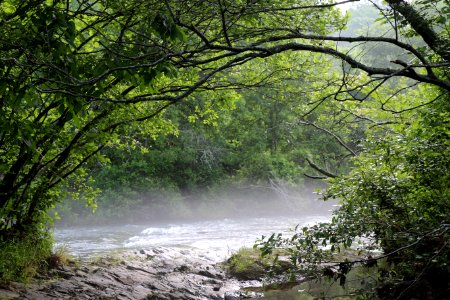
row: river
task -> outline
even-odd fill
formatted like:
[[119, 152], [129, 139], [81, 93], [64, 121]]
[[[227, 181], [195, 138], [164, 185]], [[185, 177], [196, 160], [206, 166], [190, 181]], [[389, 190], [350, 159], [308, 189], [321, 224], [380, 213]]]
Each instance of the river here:
[[[56, 241], [56, 247], [65, 247], [69, 253], [76, 257], [83, 258], [94, 258], [112, 254], [118, 254], [124, 251], [136, 250], [136, 254], [163, 249], [168, 252], [187, 253], [192, 256], [203, 258], [213, 263], [226, 260], [234, 252], [243, 247], [252, 247], [256, 240], [274, 233], [281, 233], [285, 236], [292, 235], [294, 229], [297, 225], [304, 226], [310, 225], [320, 222], [326, 222], [330, 220], [330, 215], [322, 214], [302, 216], [295, 217], [290, 216], [239, 218], [232, 218], [174, 223], [174, 222], [135, 225], [131, 224], [110, 226], [97, 226], [66, 228], [56, 228], [54, 234]], [[270, 291], [261, 299], [272, 300], [285, 299], [283, 300], [314, 299], [308, 294], [300, 293], [296, 287], [291, 290]]]
[[311, 216], [289, 217], [280, 216], [274, 217], [256, 217], [245, 219], [234, 219], [228, 218], [222, 219], [181, 223], [165, 223], [142, 225], [135, 225], [131, 224], [110, 226], [97, 226], [66, 228], [56, 228], [54, 234], [56, 241], [56, 247], [65, 247], [69, 253], [76, 257], [84, 258], [133, 249], [150, 249], [154, 247], [179, 247], [199, 250], [206, 255], [219, 261], [227, 258], [232, 253], [242, 247], [252, 247], [256, 239], [275, 233], [282, 233], [289, 236], [297, 224], [306, 225], [328, 221], [331, 217], [324, 215], [309, 215]]

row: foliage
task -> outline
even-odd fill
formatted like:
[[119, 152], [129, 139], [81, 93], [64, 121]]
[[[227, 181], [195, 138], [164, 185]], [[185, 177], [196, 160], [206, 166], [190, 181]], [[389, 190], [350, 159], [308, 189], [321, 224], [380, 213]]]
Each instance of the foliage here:
[[[131, 22], [130, 15], [140, 20], [141, 24], [158, 22], [155, 14], [146, 17], [155, 19], [144, 19], [143, 15], [134, 15], [130, 10], [119, 16], [117, 12], [127, 7], [125, 2], [113, 4], [103, 1], [92, 4], [88, 2], [55, 1], [3, 1], [1, 5], [2, 57], [1, 64], [2, 92], [0, 125], [2, 132], [0, 137], [1, 165], [0, 197], [1, 219], [0, 233], [6, 235], [9, 230], [18, 231], [38, 226], [46, 212], [61, 199], [61, 184], [68, 178], [73, 178], [65, 191], [78, 193], [76, 189], [87, 187], [80, 179], [89, 179], [82, 170], [84, 163], [95, 158], [101, 162], [101, 151], [106, 145], [121, 144], [120, 136], [114, 131], [117, 126], [128, 124], [127, 130], [135, 130], [131, 123], [138, 119], [145, 120], [154, 116], [163, 105], [156, 103], [138, 106], [132, 105], [126, 108], [122, 105], [96, 101], [103, 97], [124, 97], [139, 85], [152, 79], [171, 76], [173, 72], [169, 65], [153, 62], [158, 53], [128, 43], [130, 39], [135, 40], [134, 27], [122, 25], [122, 35], [127, 31], [127, 35], [113, 40], [113, 35], [119, 31], [122, 20]], [[181, 38], [175, 29], [167, 36], [161, 33], [161, 27], [151, 31], [153, 36], [161, 36], [159, 42]], [[146, 129], [158, 134], [158, 127], [164, 127], [167, 121], [156, 122], [154, 126], [150, 126]], [[139, 63], [130, 68], [131, 56], [139, 54], [148, 57], [139, 59]], [[127, 68], [140, 69], [133, 74], [126, 72]], [[143, 68], [152, 74], [141, 72]], [[140, 109], [147, 110], [143, 114]]]
[[393, 288], [395, 297], [404, 296], [428, 288], [435, 291], [437, 298], [448, 289], [448, 262], [450, 250], [448, 242], [449, 191], [448, 176], [450, 165], [448, 149], [449, 139], [448, 117], [449, 113], [447, 99], [442, 100], [431, 109], [427, 110], [423, 120], [406, 129], [402, 135], [395, 135], [383, 140], [374, 141], [370, 146], [371, 151], [359, 159], [359, 166], [348, 176], [333, 184], [325, 197], [332, 198], [338, 197], [345, 200], [336, 217], [335, 223], [346, 230], [348, 239], [363, 235], [371, 236], [375, 245], [379, 245], [389, 257], [389, 261], [394, 264], [391, 274], [394, 280], [393, 285], [397, 284], [396, 280], [400, 280], [399, 286]]
[[[101, 171], [110, 157], [125, 168], [108, 167], [112, 177], [123, 182], [125, 191], [119, 203], [147, 183], [153, 188], [168, 182], [179, 191], [188, 191], [198, 186], [207, 187], [226, 176], [239, 176], [261, 182], [271, 182], [281, 178], [297, 184], [306, 164], [315, 172], [310, 177], [334, 177], [325, 198], [341, 198], [343, 202], [332, 223], [313, 226], [287, 240], [272, 237], [262, 247], [267, 252], [280, 244], [291, 245], [293, 264], [311, 269], [328, 258], [319, 247], [329, 245], [332, 251], [351, 246], [355, 241], [372, 241], [371, 246], [379, 246], [393, 263], [392, 271], [383, 276], [392, 287], [390, 296], [405, 297], [417, 287], [430, 288], [438, 297], [447, 287], [436, 287], [433, 274], [447, 279], [448, 243], [448, 106], [450, 55], [448, 51], [450, 14], [447, 0], [417, 0], [412, 3], [402, 0], [388, 0], [378, 8], [391, 33], [350, 36], [331, 34], [345, 29], [347, 18], [340, 13], [334, 1], [286, 0], [273, 2], [229, 0], [212, 1], [61, 1], [23, 1], [8, 0], [0, 2], [0, 155], [0, 236], [5, 242], [31, 230], [37, 237], [46, 225], [45, 214], [67, 194], [86, 199], [92, 204], [98, 191], [86, 166], [100, 179], [109, 177]], [[394, 50], [376, 60], [361, 59], [361, 47], [354, 51], [348, 47], [363, 43]], [[354, 170], [340, 178], [338, 172], [350, 156], [356, 156]], [[353, 263], [344, 261], [338, 265], [337, 277], [344, 281]], [[225, 138], [212, 138], [214, 130], [220, 127], [227, 129]], [[184, 101], [186, 111], [166, 110], [179, 101]], [[305, 140], [314, 141], [313, 151], [299, 147]], [[114, 183], [98, 180], [107, 193]], [[231, 109], [241, 114], [237, 115], [221, 113]], [[299, 124], [307, 125], [312, 131], [297, 128]], [[154, 177], [169, 172], [160, 182]], [[200, 128], [199, 122], [213, 129]], [[334, 58], [325, 64], [325, 56]]]
[[[450, 136], [448, 99], [444, 98], [431, 108], [424, 110], [417, 121], [408, 126], [400, 127], [397, 132], [377, 139], [369, 138], [366, 143], [366, 151], [355, 158], [355, 166], [349, 174], [330, 181], [331, 185], [324, 195], [324, 199], [341, 199], [341, 206], [335, 213], [331, 222], [303, 228], [290, 238], [274, 237], [266, 240], [261, 244], [263, 253], [268, 253], [279, 246], [288, 247], [294, 264], [293, 272], [300, 271], [307, 274], [324, 273], [345, 282], [347, 274], [355, 265], [364, 264], [375, 266], [380, 258], [386, 257], [391, 265], [389, 269], [381, 269], [379, 296], [389, 298], [407, 298], [413, 295], [432, 293], [434, 298], [440, 298], [448, 292], [449, 272], [448, 261], [450, 256], [448, 218], [450, 211], [448, 175], [450, 171], [449, 148]], [[323, 271], [323, 263], [332, 261], [332, 253], [355, 247], [359, 249], [381, 249], [384, 254], [373, 257], [368, 255], [364, 258], [351, 261], [346, 260], [338, 264], [333, 272]], [[332, 249], [330, 253], [322, 249]]]
[[[271, 34], [262, 28], [280, 23], [276, 15], [290, 19], [284, 23], [304, 24], [310, 32], [327, 33], [331, 27], [340, 27], [341, 16], [333, 10], [323, 10], [321, 22], [310, 22], [308, 12], [284, 11], [283, 6], [293, 5], [294, 1], [287, 0], [279, 2], [272, 8], [275, 14], [267, 13], [260, 4], [250, 5], [241, 1], [203, 1], [193, 6], [190, 1], [137, 1], [95, 1], [19, 1], [10, 0], [1, 2], [1, 89], [2, 93], [0, 124], [2, 130], [0, 148], [1, 154], [0, 181], [1, 235], [10, 230], [20, 231], [43, 222], [42, 218], [62, 197], [61, 191], [74, 192], [89, 185], [90, 177], [81, 169], [91, 160], [103, 160], [102, 149], [132, 142], [124, 136], [141, 132], [154, 138], [160, 134], [171, 132], [174, 126], [160, 113], [172, 104], [189, 98], [197, 91], [207, 94], [211, 91], [257, 85], [261, 78], [245, 84], [245, 76], [215, 76], [261, 56], [260, 50], [250, 56], [224, 48], [216, 48], [215, 43], [252, 45], [251, 38], [266, 39]], [[206, 107], [210, 106], [206, 100], [202, 110], [195, 112], [213, 126], [217, 113]], [[93, 199], [97, 191], [93, 190], [86, 199]]]
[[0, 240], [0, 281], [3, 282], [16, 281], [27, 282], [40, 271], [46, 268], [46, 259], [51, 256], [52, 252], [53, 238], [47, 233], [40, 232], [36, 234], [29, 233], [25, 238], [20, 238], [4, 239]]
[[[164, 116], [171, 119], [177, 130], [175, 134], [165, 134], [153, 139], [137, 133], [128, 136], [134, 143], [122, 148], [106, 148], [101, 152], [110, 159], [108, 163], [96, 163], [88, 166], [93, 180], [90, 187], [103, 191], [96, 197], [98, 208], [95, 215], [99, 222], [106, 222], [110, 219], [125, 218], [129, 221], [133, 221], [161, 216], [183, 218], [182, 214], [190, 215], [189, 209], [183, 209], [185, 205], [192, 207], [200, 202], [230, 202], [229, 206], [237, 206], [230, 194], [233, 190], [237, 197], [243, 197], [235, 192], [244, 189], [255, 193], [246, 192], [249, 204], [257, 194], [264, 198], [285, 197], [293, 193], [287, 191], [301, 188], [303, 181], [303, 173], [309, 169], [305, 157], [315, 157], [315, 161], [323, 161], [337, 169], [346, 154], [335, 140], [330, 140], [327, 134], [312, 127], [296, 127], [297, 112], [291, 109], [297, 105], [286, 98], [281, 104], [279, 98], [288, 97], [273, 82], [273, 87], [268, 91], [263, 89], [236, 93], [233, 97], [216, 92], [214, 97], [229, 97], [223, 102], [206, 102], [205, 95], [201, 94], [194, 99], [190, 99], [182, 106], [173, 106], [165, 111]], [[62, 218], [69, 223], [82, 220], [80, 213], [86, 214], [83, 203], [67, 202], [58, 208]], [[213, 125], [207, 110], [217, 113]], [[273, 108], [279, 105], [275, 124]], [[296, 88], [284, 82], [284, 86], [295, 92]], [[306, 210], [306, 200], [299, 197], [298, 203], [303, 202]], [[276, 128], [276, 134], [272, 133], [270, 128]], [[143, 207], [150, 207], [146, 211]]]
[[[228, 80], [245, 75], [249, 77], [248, 82], [257, 81], [262, 77], [269, 78], [261, 87], [255, 87], [247, 90], [203, 92], [186, 99], [183, 105], [169, 107], [160, 115], [169, 120], [174, 128], [171, 132], [162, 132], [154, 138], [138, 131], [127, 133], [125, 142], [120, 146], [107, 147], [100, 152], [108, 158], [109, 162], [88, 164], [93, 181], [91, 187], [102, 191], [97, 200], [96, 216], [99, 222], [108, 222], [108, 218], [126, 217], [128, 221], [153, 218], [159, 215], [173, 217], [179, 213], [191, 214], [182, 206], [206, 202], [223, 202], [230, 201], [229, 206], [237, 206], [230, 195], [230, 190], [251, 190], [265, 198], [285, 196], [280, 194], [300, 187], [303, 182], [303, 173], [311, 171], [305, 158], [320, 162], [337, 173], [344, 169], [347, 152], [333, 139], [329, 139], [329, 134], [310, 126], [298, 126], [298, 115], [303, 109], [295, 97], [301, 95], [306, 98], [307, 87], [300, 85], [299, 81], [315, 82], [316, 88], [326, 84], [320, 81], [321, 70], [331, 66], [323, 57], [310, 56], [306, 59], [302, 53], [281, 54], [275, 59], [271, 58], [240, 67], [240, 74], [227, 73]], [[58, 206], [61, 216], [69, 222], [78, 220], [77, 214], [85, 210], [82, 203], [66, 203], [62, 206]], [[293, 67], [288, 61], [295, 58], [306, 61]], [[316, 70], [306, 73], [302, 71], [307, 65]], [[285, 73], [288, 67], [295, 75]], [[151, 207], [145, 213], [142, 207]]]
[[[384, 258], [389, 266], [377, 269], [376, 289], [369, 288], [358, 292], [364, 296], [386, 299], [442, 298], [449, 293], [449, 273], [448, 262], [450, 257], [449, 236], [449, 153], [449, 123], [448, 88], [443, 89], [428, 85], [418, 85], [407, 80], [391, 81], [388, 86], [376, 85], [359, 73], [344, 69], [348, 76], [343, 85], [352, 84], [361, 95], [340, 100], [347, 102], [340, 106], [350, 111], [361, 120], [365, 119], [370, 125], [366, 129], [362, 153], [353, 159], [354, 166], [348, 174], [329, 180], [331, 186], [324, 192], [323, 199], [340, 199], [341, 207], [336, 211], [330, 223], [323, 223], [297, 230], [292, 237], [272, 236], [258, 243], [263, 254], [267, 254], [280, 247], [285, 247], [290, 252], [293, 265], [291, 272], [314, 276], [326, 276], [338, 281], [344, 286], [352, 269], [361, 265], [371, 267], [379, 266]], [[443, 16], [443, 28], [448, 26], [448, 11], [443, 9], [444, 1], [416, 1], [414, 7], [402, 1], [386, 1], [391, 5], [385, 8], [391, 18], [385, 19], [392, 27], [399, 40], [409, 36], [422, 37], [425, 44], [418, 56], [419, 60], [442, 63], [432, 71], [448, 83], [448, 53], [442, 51], [442, 45], [449, 45], [446, 31], [431, 26], [431, 19]], [[366, 250], [376, 250], [380, 253], [366, 253], [360, 258], [336, 261], [333, 255], [347, 249]]]

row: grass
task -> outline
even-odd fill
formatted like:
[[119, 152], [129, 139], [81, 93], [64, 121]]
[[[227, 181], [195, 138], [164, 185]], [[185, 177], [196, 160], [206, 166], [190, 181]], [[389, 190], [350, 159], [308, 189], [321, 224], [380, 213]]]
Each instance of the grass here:
[[48, 266], [47, 259], [52, 255], [53, 237], [48, 233], [41, 233], [37, 234], [29, 234], [20, 239], [16, 238], [5, 240], [0, 240], [0, 281], [5, 282], [15, 281], [20, 282], [27, 282], [39, 272], [37, 271]]
[[55, 249], [51, 255], [46, 258], [47, 266], [50, 269], [55, 268], [61, 266], [65, 266], [74, 261], [69, 253], [68, 249], [66, 245], [61, 245]]

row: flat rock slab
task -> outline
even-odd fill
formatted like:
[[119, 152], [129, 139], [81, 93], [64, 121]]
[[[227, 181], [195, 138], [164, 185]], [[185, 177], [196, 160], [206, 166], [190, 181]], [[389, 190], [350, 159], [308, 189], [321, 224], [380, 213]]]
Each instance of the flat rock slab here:
[[104, 257], [94, 261], [80, 261], [67, 266], [52, 270], [50, 278], [35, 279], [31, 284], [23, 284], [13, 283], [6, 287], [0, 287], [0, 299], [111, 299], [187, 299], [233, 299], [254, 298], [262, 295], [251, 292], [243, 292], [241, 288], [251, 286], [261, 286], [259, 281], [240, 281], [228, 277], [223, 270], [220, 263], [201, 254], [194, 250], [158, 247], [154, 249], [124, 252], [112, 257]]

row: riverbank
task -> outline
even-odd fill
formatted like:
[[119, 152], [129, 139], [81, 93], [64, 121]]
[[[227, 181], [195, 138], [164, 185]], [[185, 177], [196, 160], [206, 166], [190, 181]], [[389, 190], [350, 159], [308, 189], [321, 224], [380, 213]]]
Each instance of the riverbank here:
[[163, 300], [176, 299], [196, 300], [201, 299], [234, 299], [253, 298], [263, 296], [255, 292], [246, 291], [242, 288], [261, 286], [261, 282], [253, 280], [241, 281], [230, 277], [225, 273], [222, 263], [197, 251], [191, 249], [171, 248], [158, 247], [153, 249], [121, 252], [111, 256], [106, 256], [89, 260], [70, 261], [66, 266], [58, 266], [47, 273], [40, 275], [27, 284], [11, 283], [5, 286], [0, 286], [0, 299], [31, 299], [35, 300], [44, 299], [159, 299]]

